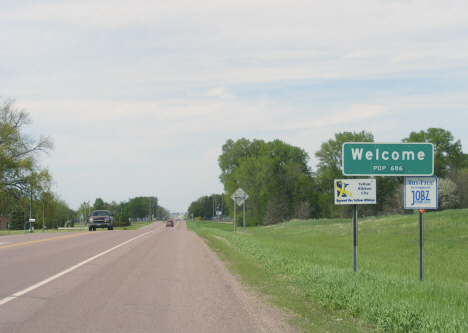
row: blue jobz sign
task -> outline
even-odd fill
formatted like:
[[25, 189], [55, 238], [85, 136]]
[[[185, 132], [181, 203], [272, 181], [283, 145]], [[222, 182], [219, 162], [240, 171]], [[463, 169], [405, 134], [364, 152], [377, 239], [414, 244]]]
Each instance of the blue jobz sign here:
[[438, 209], [438, 200], [437, 177], [404, 177], [404, 197], [405, 209]]

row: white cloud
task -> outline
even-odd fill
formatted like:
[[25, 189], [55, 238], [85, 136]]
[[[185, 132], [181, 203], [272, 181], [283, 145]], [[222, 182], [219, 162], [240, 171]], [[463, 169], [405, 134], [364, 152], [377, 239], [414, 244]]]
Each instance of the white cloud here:
[[211, 89], [205, 94], [208, 96], [213, 97], [217, 97], [223, 99], [231, 99], [235, 97], [235, 96], [227, 92], [225, 87], [219, 87]]
[[[69, 1], [3, 2], [0, 6], [0, 83], [0, 96], [17, 98], [17, 105], [30, 110], [35, 124], [28, 128], [34, 135], [52, 134], [58, 148], [42, 161], [52, 169], [61, 195], [73, 207], [84, 198], [102, 197], [106, 200], [124, 200], [137, 195], [157, 195], [163, 205], [166, 196], [169, 209], [185, 210], [191, 200], [220, 189], [216, 158], [224, 141], [242, 137], [270, 140], [278, 138], [306, 149], [312, 157], [321, 144], [340, 131], [371, 131], [377, 140], [399, 141], [411, 131], [439, 127], [449, 130], [467, 146], [468, 137], [463, 126], [467, 120], [466, 80], [468, 55], [467, 28], [468, 2], [459, 0], [447, 2], [405, 1], [282, 1], [278, 0], [196, 1]], [[113, 192], [104, 193], [96, 186], [90, 194], [90, 184], [102, 182], [116, 184]], [[177, 199], [184, 188], [184, 199]]]

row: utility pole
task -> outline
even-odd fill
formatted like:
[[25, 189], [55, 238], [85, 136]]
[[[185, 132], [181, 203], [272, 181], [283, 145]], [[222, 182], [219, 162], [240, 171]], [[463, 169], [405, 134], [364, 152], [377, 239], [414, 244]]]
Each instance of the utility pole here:
[[223, 204], [224, 191], [221, 196], [222, 201], [221, 206], [221, 216], [224, 221], [224, 216], [223, 211], [224, 213]]
[[31, 189], [30, 196], [30, 212], [29, 219], [33, 218], [32, 217], [32, 191]]

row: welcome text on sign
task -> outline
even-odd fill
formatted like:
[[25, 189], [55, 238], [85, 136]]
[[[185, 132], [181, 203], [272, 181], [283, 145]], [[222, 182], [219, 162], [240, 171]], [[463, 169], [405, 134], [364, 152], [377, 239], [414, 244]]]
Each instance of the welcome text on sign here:
[[[415, 160], [415, 151], [402, 151], [400, 156], [400, 152], [394, 150], [390, 155], [390, 152], [384, 150], [380, 154], [379, 149], [375, 149], [375, 153], [372, 151], [365, 151], [365, 158], [368, 160], [373, 160], [375, 155], [375, 160], [379, 160], [380, 157], [383, 160], [387, 160], [391, 159], [396, 161], [400, 159], [405, 160]], [[363, 154], [363, 148], [351, 148], [353, 160], [362, 160]], [[425, 156], [424, 151], [419, 151], [416, 156], [418, 160], [424, 160]]]

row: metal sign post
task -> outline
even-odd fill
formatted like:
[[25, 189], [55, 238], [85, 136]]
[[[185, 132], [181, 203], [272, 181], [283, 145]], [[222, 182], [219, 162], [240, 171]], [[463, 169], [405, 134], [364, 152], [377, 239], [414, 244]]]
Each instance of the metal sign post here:
[[423, 229], [423, 214], [425, 211], [424, 209], [420, 209], [419, 212], [419, 280], [423, 282], [424, 274], [424, 254], [423, 247], [424, 249]]
[[240, 188], [238, 188], [231, 196], [231, 197], [234, 201], [234, 232], [236, 232], [236, 204], [240, 206], [244, 203], [243, 212], [244, 216], [243, 217], [243, 231], [245, 235], [245, 202], [249, 196]]
[[353, 206], [353, 271], [357, 272], [358, 268], [358, 219], [357, 204], [356, 204], [354, 205]]
[[245, 236], [245, 197], [244, 195], [243, 206], [243, 232]]
[[422, 282], [424, 278], [424, 238], [423, 215], [426, 209], [438, 209], [438, 196], [437, 177], [405, 177], [404, 182], [404, 199], [405, 209], [419, 209], [419, 280]]
[[335, 204], [340, 205], [346, 205], [353, 204], [353, 215], [352, 219], [353, 225], [353, 269], [356, 273], [358, 269], [358, 204], [376, 204], [376, 179], [337, 179], [334, 181], [335, 195]]
[[234, 233], [236, 233], [236, 203], [234, 198]]

